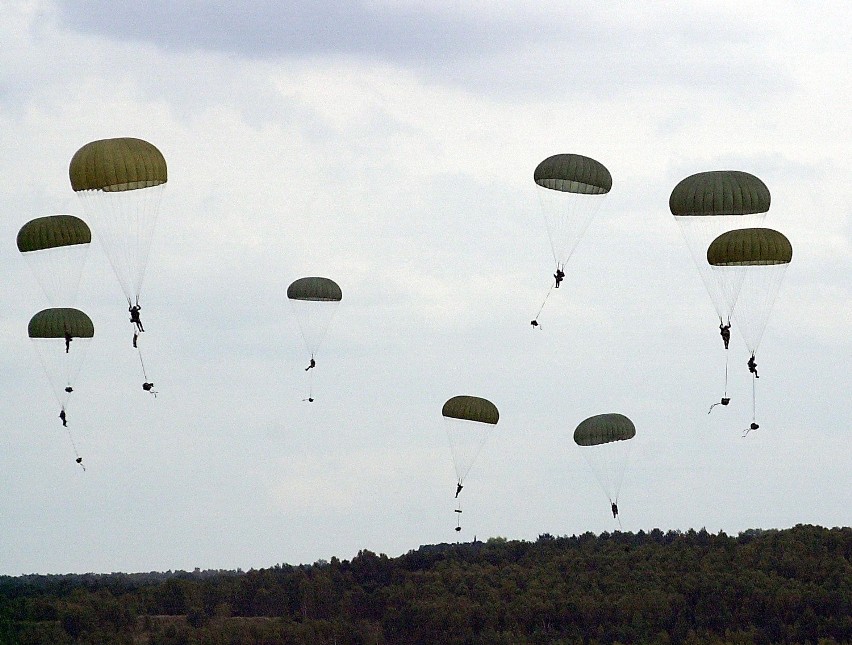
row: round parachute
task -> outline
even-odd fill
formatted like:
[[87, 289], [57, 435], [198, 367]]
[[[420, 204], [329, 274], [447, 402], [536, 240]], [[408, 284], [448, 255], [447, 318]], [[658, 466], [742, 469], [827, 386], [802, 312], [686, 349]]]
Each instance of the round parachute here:
[[729, 231], [716, 238], [707, 249], [706, 258], [721, 284], [728, 286], [729, 293], [734, 291], [731, 285], [739, 285], [729, 304], [749, 351], [754, 354], [760, 342], [781, 282], [792, 257], [792, 246], [787, 238], [777, 231], [765, 228], [749, 228]]
[[768, 212], [771, 200], [770, 193], [766, 185], [757, 177], [746, 172], [730, 170], [697, 173], [682, 180], [675, 186], [670, 196], [669, 205], [673, 216], [712, 217], [757, 214]]
[[23, 253], [76, 245], [89, 244], [91, 240], [91, 232], [87, 224], [79, 218], [72, 215], [54, 215], [34, 219], [25, 224], [19, 231], [17, 237], [17, 246], [19, 251]]
[[37, 350], [46, 373], [58, 402], [65, 409], [75, 381], [84, 360], [87, 348], [94, 335], [94, 326], [88, 315], [78, 309], [70, 308], [51, 308], [40, 311], [32, 317], [28, 325], [28, 335]]
[[167, 182], [167, 165], [162, 153], [152, 144], [141, 139], [125, 137], [93, 141], [80, 148], [75, 154], [70, 162], [69, 173], [72, 189], [78, 191], [124, 192], [158, 186]]
[[712, 242], [707, 251], [707, 261], [712, 266], [759, 266], [789, 264], [792, 258], [792, 246], [787, 237], [775, 230], [764, 228], [750, 228], [731, 231], [720, 236]]
[[590, 417], [581, 422], [574, 431], [573, 437], [576, 444], [583, 448], [582, 453], [600, 486], [612, 504], [617, 502], [621, 485], [627, 465], [632, 440], [637, 432], [632, 421], [624, 415], [616, 413], [608, 413]]
[[538, 188], [538, 193], [554, 259], [559, 269], [563, 268], [612, 185], [612, 178], [608, 169], [597, 160], [578, 154], [556, 154], [540, 162], [534, 172], [534, 181]]
[[295, 314], [306, 346], [312, 357], [318, 350], [337, 308], [338, 303], [342, 300], [342, 292], [338, 284], [329, 278], [319, 277], [304, 277], [294, 281], [287, 289], [287, 295]]
[[305, 345], [310, 354], [310, 361], [306, 370], [310, 370], [311, 379], [307, 399], [313, 402], [313, 369], [316, 365], [315, 356], [318, 351], [333, 317], [342, 298], [342, 291], [338, 284], [329, 278], [321, 277], [304, 277], [296, 280], [288, 286], [287, 295], [297, 321]]
[[339, 302], [342, 298], [342, 292], [339, 286], [331, 279], [320, 277], [306, 277], [295, 280], [287, 289], [287, 297], [292, 300], [319, 302]]
[[457, 493], [461, 490], [461, 486], [475, 462], [492, 429], [498, 424], [499, 414], [497, 407], [489, 400], [474, 396], [462, 395], [453, 397], [446, 401], [442, 408], [442, 415], [445, 420], [445, 427], [450, 445], [452, 457], [459, 487]]
[[91, 240], [91, 232], [87, 224], [81, 219], [71, 215], [52, 215], [31, 220], [20, 229], [17, 236], [17, 247], [27, 261], [51, 305], [73, 304], [76, 299], [76, 294], [82, 270]]
[[564, 192], [588, 195], [598, 195], [608, 193], [612, 186], [612, 178], [608, 169], [601, 163], [591, 158], [576, 154], [558, 154], [547, 158], [538, 164], [534, 172], [534, 180], [536, 184], [544, 188]]
[[64, 339], [68, 335], [72, 338], [92, 338], [94, 334], [94, 326], [88, 315], [78, 309], [70, 308], [51, 308], [40, 311], [31, 318], [28, 327], [28, 336], [32, 339]]
[[594, 446], [619, 441], [623, 441], [631, 439], [635, 436], [636, 432], [633, 422], [625, 416], [617, 413], [609, 413], [591, 417], [581, 422], [575, 430], [573, 436], [575, 443], [579, 446]]
[[499, 421], [499, 412], [495, 405], [491, 402], [483, 398], [472, 396], [461, 395], [450, 398], [442, 407], [442, 415], [445, 417], [482, 423], [494, 425]]
[[153, 144], [140, 139], [124, 137], [94, 141], [83, 146], [74, 154], [69, 167], [69, 176], [72, 189], [78, 194], [107, 255], [128, 302], [138, 303], [163, 189], [167, 181], [167, 166], [163, 155]]

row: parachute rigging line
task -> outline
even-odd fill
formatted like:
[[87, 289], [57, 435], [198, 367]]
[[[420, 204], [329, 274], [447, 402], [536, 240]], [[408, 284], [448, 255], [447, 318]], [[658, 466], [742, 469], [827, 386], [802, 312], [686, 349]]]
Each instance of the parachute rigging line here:
[[142, 355], [141, 350], [137, 346], [137, 351], [139, 358], [143, 376], [143, 389], [144, 389], [154, 395], [156, 399], [158, 392], [153, 390], [153, 383], [150, 383], [148, 378], [146, 369]]
[[66, 427], [66, 431], [74, 453], [75, 455], [75, 460], [82, 468], [85, 473], [86, 470], [85, 464], [83, 466], [82, 459], [78, 451], [71, 432], [70, 428]]
[[549, 297], [553, 291], [555, 285], [551, 285], [534, 319], [537, 320], [541, 313]]
[[756, 375], [752, 375], [753, 405], [752, 407], [753, 409], [753, 422], [756, 422]]

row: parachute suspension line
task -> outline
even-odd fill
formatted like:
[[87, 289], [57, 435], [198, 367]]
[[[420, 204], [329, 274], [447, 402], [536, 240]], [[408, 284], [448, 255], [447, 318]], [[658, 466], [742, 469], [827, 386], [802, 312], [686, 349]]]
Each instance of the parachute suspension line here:
[[597, 472], [598, 470], [593, 463], [591, 459], [587, 456], [585, 452], [581, 451], [589, 469], [591, 470], [599, 486], [611, 504], [613, 500], [609, 493], [607, 482], [605, 477]]
[[628, 442], [627, 454], [621, 461], [621, 466], [617, 478], [615, 488], [615, 502], [617, 506], [620, 490], [629, 460], [633, 445], [632, 442]]
[[[487, 431], [482, 431], [479, 437], [474, 451], [465, 468], [463, 464], [454, 463], [458, 484], [463, 484], [473, 465], [477, 461], [479, 453], [480, 453], [488, 437]], [[451, 446], [454, 445], [452, 432], [448, 429], [447, 432]]]

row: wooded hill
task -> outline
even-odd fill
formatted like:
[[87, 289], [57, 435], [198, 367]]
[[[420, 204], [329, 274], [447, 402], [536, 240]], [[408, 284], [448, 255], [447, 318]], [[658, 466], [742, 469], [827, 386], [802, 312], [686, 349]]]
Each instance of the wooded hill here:
[[354, 559], [247, 571], [207, 571], [130, 574], [35, 575], [0, 578], [0, 643], [40, 644], [61, 643], [195, 643], [469, 645], [632, 643], [852, 643], [852, 529], [800, 525], [786, 530], [751, 530], [732, 536], [704, 531], [594, 534], [565, 537], [540, 536], [535, 543], [494, 538], [484, 542], [424, 546], [394, 559], [363, 550]]

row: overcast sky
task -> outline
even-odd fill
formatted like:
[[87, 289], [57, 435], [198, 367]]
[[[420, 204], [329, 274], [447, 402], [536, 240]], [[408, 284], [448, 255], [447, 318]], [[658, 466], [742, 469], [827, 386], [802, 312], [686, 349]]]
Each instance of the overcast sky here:
[[[364, 548], [394, 556], [427, 543], [499, 536], [521, 539], [617, 529], [605, 496], [571, 438], [577, 423], [596, 413], [621, 412], [638, 428], [619, 501], [624, 530], [785, 528], [799, 523], [849, 526], [852, 501], [851, 427], [852, 301], [850, 12], [845, 2], [535, 3], [459, 2], [300, 2], [7, 0], [0, 4], [0, 187], [4, 215], [0, 220], [0, 367], [4, 391], [0, 422], [0, 574], [256, 567], [351, 557]], [[13, 239], [29, 219], [58, 212], [86, 216], [68, 181], [69, 159], [87, 141], [118, 136], [145, 138], [162, 150], [170, 168], [142, 293], [145, 364], [160, 393], [156, 399], [143, 392], [123, 295], [100, 244], [92, 243], [77, 300], [97, 329], [68, 409], [69, 425], [88, 471], [81, 471], [57, 416], [58, 406], [26, 331], [27, 321], [47, 303]], [[688, 174], [719, 169], [745, 170], [763, 179], [773, 196], [765, 224], [788, 236], [795, 251], [758, 352], [757, 431], [741, 438], [752, 417], [746, 346], [735, 330], [731, 345], [731, 406], [706, 413], [721, 394], [724, 359], [715, 312], [667, 204], [672, 188]], [[550, 286], [553, 259], [531, 176], [539, 160], [566, 151], [598, 158], [613, 174], [613, 188], [570, 261], [565, 282], [547, 301], [540, 332], [528, 326]], [[456, 393], [487, 397], [502, 415], [465, 484], [461, 533], [455, 533], [455, 477], [440, 409]], [[322, 275], [338, 281], [344, 297], [317, 356], [313, 404], [305, 403], [307, 354], [285, 292], [294, 278]]]

